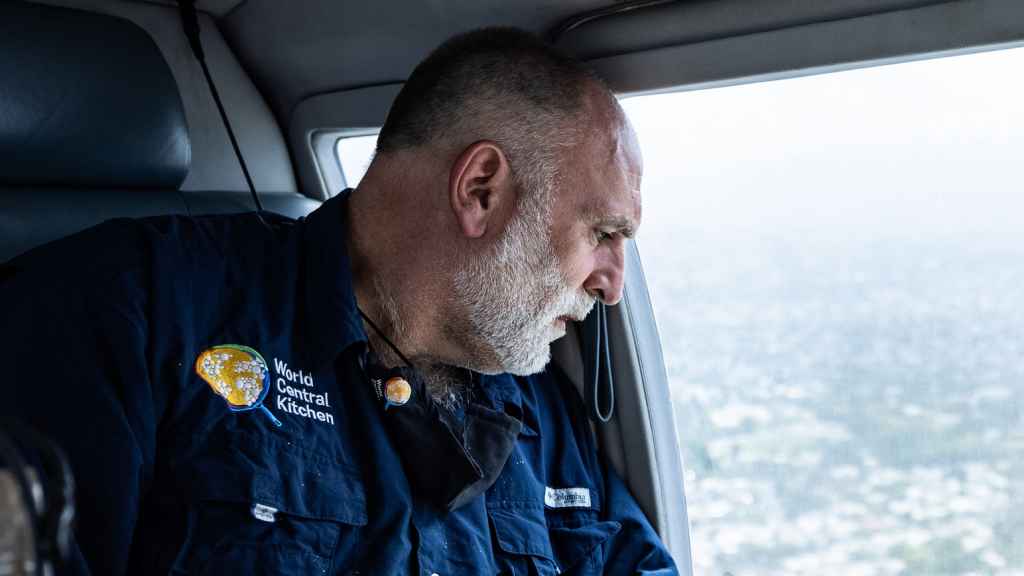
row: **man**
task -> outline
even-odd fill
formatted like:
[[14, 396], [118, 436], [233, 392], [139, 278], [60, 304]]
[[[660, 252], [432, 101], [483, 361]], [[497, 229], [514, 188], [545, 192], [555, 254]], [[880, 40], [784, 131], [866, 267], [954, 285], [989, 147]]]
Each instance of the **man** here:
[[16, 302], [3, 336], [9, 408], [65, 446], [77, 477], [80, 515], [72, 574], [245, 573], [330, 574], [673, 574], [675, 565], [621, 481], [599, 457], [578, 396], [563, 374], [547, 366], [550, 342], [564, 334], [567, 321], [583, 319], [597, 298], [614, 305], [622, 295], [625, 241], [639, 226], [641, 161], [636, 139], [614, 97], [593, 75], [524, 32], [490, 28], [450, 39], [417, 67], [401, 91], [380, 134], [377, 154], [359, 188], [333, 198], [303, 221], [249, 215], [112, 221], [12, 261], [13, 276], [0, 290], [2, 302]]

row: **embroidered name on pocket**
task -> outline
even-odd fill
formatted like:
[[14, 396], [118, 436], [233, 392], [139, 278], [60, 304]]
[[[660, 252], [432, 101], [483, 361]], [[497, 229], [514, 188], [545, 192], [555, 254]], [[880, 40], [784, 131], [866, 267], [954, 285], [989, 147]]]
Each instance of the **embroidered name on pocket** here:
[[591, 508], [591, 500], [590, 489], [583, 487], [555, 488], [549, 487], [545, 487], [545, 505], [550, 508]]

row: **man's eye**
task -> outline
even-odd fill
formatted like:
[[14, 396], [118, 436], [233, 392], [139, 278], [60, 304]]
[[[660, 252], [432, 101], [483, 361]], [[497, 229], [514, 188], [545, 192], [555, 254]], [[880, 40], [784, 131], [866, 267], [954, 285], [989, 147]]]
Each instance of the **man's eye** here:
[[613, 237], [613, 233], [608, 232], [601, 230], [595, 230], [595, 237], [597, 242], [600, 243], [610, 239]]

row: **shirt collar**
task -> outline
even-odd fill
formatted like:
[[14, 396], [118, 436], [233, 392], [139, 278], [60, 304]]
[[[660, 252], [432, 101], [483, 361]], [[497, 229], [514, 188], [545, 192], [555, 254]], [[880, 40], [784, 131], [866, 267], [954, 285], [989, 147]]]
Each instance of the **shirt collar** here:
[[307, 355], [313, 369], [318, 369], [335, 358], [340, 352], [355, 342], [367, 342], [356, 303], [347, 246], [348, 242], [347, 215], [350, 188], [325, 202], [305, 219], [301, 242], [305, 285], [303, 293]]
[[[517, 378], [509, 374], [489, 375], [480, 374], [477, 379], [480, 388], [495, 410], [503, 412], [521, 421], [522, 425], [521, 436], [538, 436], [540, 428], [536, 411], [536, 399], [534, 398], [527, 382], [528, 378]], [[530, 391], [524, 394], [524, 389]]]

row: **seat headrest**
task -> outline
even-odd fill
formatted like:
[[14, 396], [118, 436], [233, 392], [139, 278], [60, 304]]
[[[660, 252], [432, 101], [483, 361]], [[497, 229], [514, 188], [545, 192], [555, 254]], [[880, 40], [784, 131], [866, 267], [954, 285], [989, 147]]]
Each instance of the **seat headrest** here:
[[4, 0], [0, 4], [0, 184], [119, 188], [177, 188], [188, 174], [191, 152], [185, 117], [177, 85], [165, 60], [148, 34], [129, 20], [77, 10]]

